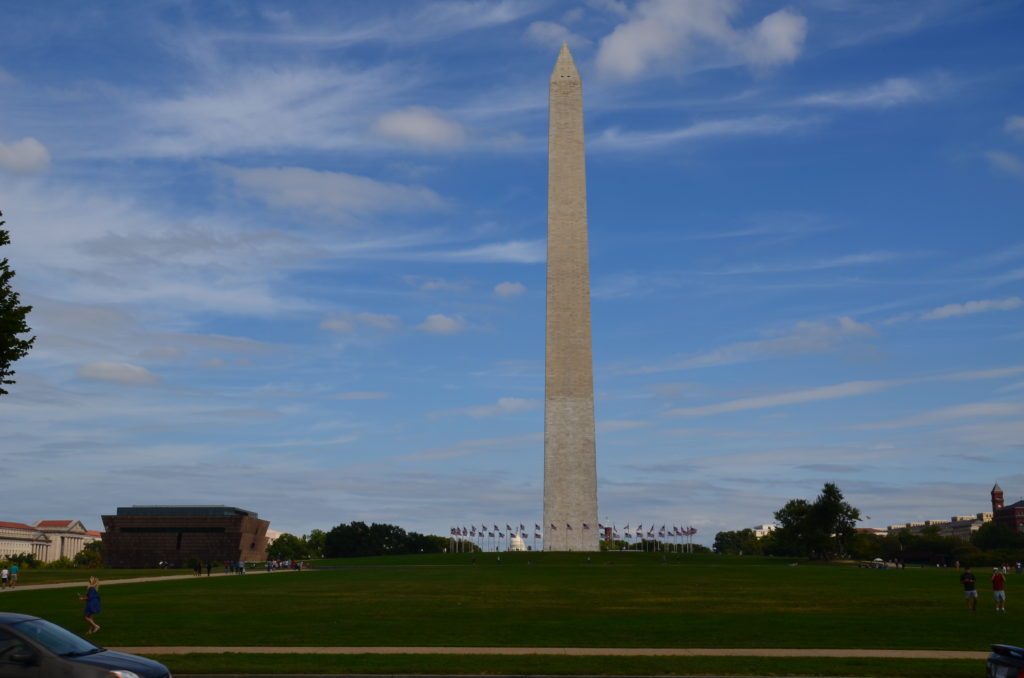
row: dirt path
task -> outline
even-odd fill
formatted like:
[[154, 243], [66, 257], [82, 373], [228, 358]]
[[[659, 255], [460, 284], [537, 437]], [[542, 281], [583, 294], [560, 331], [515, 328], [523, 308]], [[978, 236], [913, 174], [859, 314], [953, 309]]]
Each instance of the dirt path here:
[[510, 655], [620, 656], [737, 656], [782, 657], [871, 658], [936, 659], [958, 659], [985, 660], [989, 652], [922, 650], [839, 649], [719, 648], [563, 648], [541, 647], [297, 647], [208, 646], [186, 647], [138, 646], [109, 648], [114, 650], [143, 655], [165, 655], [201, 653], [284, 654], [354, 655], [363, 654]]
[[[116, 579], [101, 579], [101, 586], [108, 586], [112, 585], [190, 579], [207, 579], [206, 573], [198, 577], [192, 574], [184, 574], [182, 575], [173, 575]], [[16, 587], [11, 587], [4, 589], [0, 589], [0, 594], [13, 593], [18, 591], [66, 588], [83, 588], [87, 586], [84, 574], [83, 579], [79, 581], [72, 581], [43, 584], [20, 584]], [[234, 576], [243, 576], [273, 574], [282, 574], [299, 571], [295, 570], [276, 570], [270, 573], [263, 569], [246, 570], [246, 575], [221, 572], [211, 573], [208, 578]]]

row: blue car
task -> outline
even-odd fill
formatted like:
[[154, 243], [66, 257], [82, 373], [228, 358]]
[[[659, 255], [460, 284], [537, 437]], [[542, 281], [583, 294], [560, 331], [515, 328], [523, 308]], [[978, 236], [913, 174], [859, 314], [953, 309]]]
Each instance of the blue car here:
[[1019, 647], [1000, 644], [992, 644], [992, 652], [989, 656], [987, 664], [987, 677], [992, 678], [1024, 678], [1024, 649]]
[[69, 678], [172, 678], [169, 670], [160, 663], [138, 656], [104, 649], [95, 645], [66, 629], [43, 619], [27, 615], [0, 612], [0, 678], [51, 678], [59, 676]]

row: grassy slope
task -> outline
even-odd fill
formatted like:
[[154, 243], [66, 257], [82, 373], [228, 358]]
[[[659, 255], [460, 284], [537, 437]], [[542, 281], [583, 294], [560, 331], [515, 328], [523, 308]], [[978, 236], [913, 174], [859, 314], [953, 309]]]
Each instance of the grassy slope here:
[[[582, 555], [540, 554], [504, 554], [500, 566], [493, 555], [479, 556], [420, 557], [403, 562], [434, 567], [373, 567], [403, 564], [399, 559], [345, 561], [346, 569], [118, 585], [103, 589], [102, 642], [113, 645], [419, 645], [635, 647], [786, 647], [951, 649], [984, 651], [992, 641], [1020, 643], [1024, 636], [1024, 617], [1012, 615], [1017, 578], [1009, 578], [1009, 614], [996, 617], [983, 581], [979, 613], [971, 615], [964, 609], [955, 571], [923, 569], [878, 571], [836, 566], [790, 566], [771, 560], [697, 556], [661, 563], [659, 556], [639, 554], [594, 555], [589, 564]], [[76, 630], [83, 625], [75, 591], [20, 591], [2, 598], [3, 609], [38, 614]]]

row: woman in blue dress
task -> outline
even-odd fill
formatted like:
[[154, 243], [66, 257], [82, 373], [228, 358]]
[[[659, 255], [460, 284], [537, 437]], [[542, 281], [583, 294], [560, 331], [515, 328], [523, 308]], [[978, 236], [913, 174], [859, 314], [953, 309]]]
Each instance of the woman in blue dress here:
[[99, 591], [100, 585], [97, 577], [91, 575], [89, 579], [89, 585], [86, 594], [78, 597], [86, 602], [83, 614], [85, 620], [89, 623], [90, 627], [86, 634], [92, 634], [100, 630], [100, 626], [93, 621], [93, 616], [101, 611], [101, 607]]

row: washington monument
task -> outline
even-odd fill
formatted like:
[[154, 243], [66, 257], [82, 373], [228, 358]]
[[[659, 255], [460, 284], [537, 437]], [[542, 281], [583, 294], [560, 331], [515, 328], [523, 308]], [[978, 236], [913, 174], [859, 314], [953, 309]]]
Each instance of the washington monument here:
[[544, 466], [544, 549], [548, 551], [599, 551], [593, 373], [592, 360], [584, 142], [581, 80], [567, 45], [563, 44], [551, 76], [549, 95], [549, 170], [548, 193], [546, 350]]

